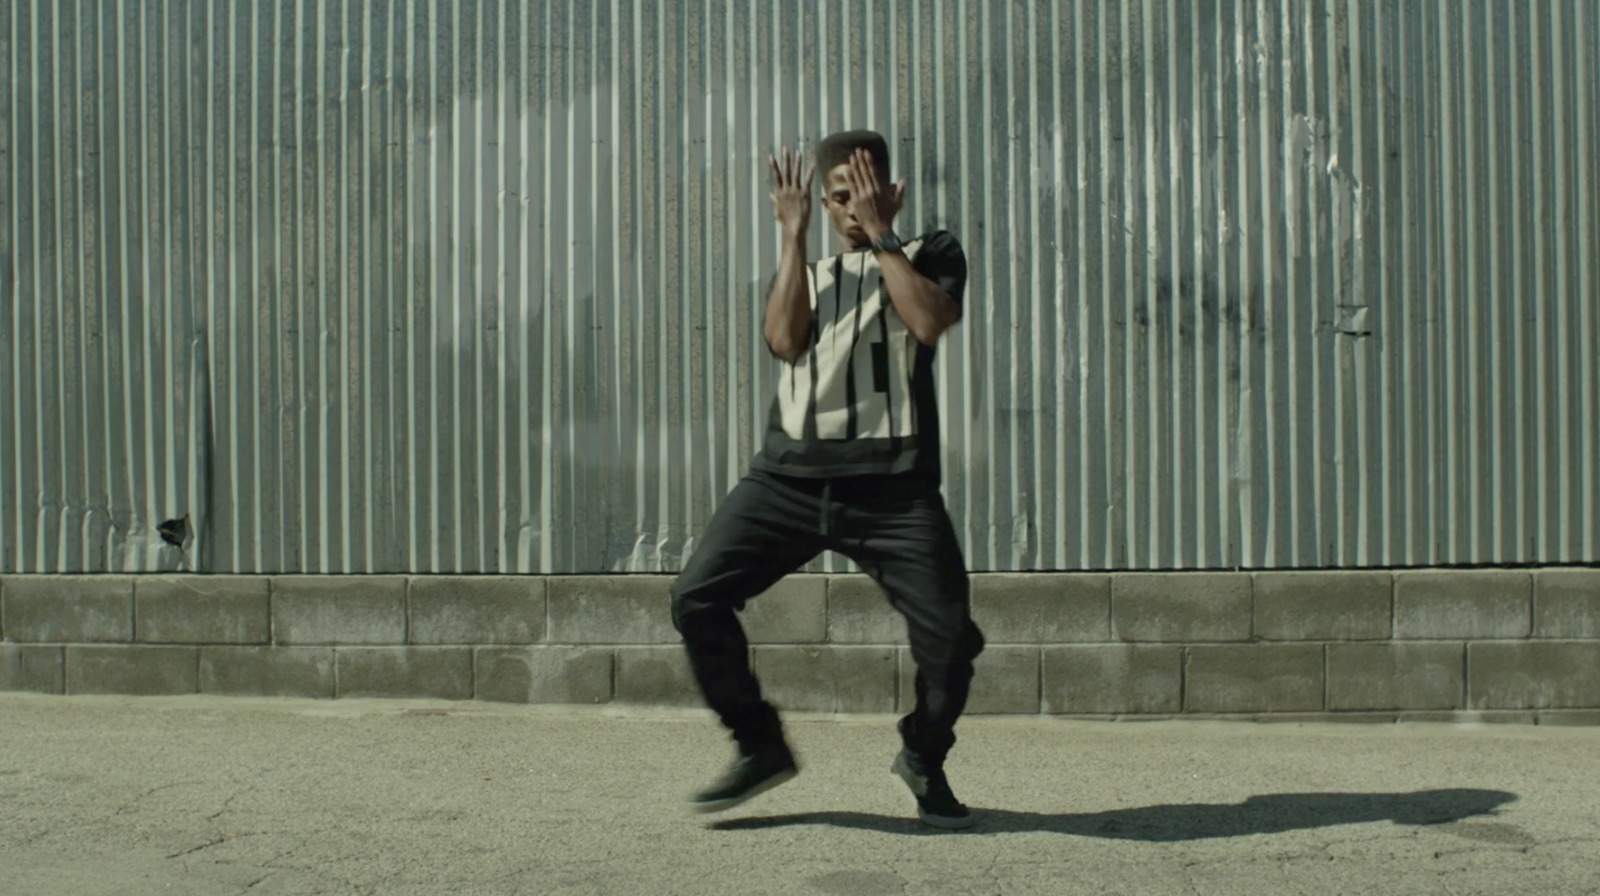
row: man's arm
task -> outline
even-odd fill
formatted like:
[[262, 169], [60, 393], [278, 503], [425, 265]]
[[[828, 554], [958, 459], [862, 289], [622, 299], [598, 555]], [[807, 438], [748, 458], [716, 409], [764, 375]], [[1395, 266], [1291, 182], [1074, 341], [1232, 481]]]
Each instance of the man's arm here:
[[[918, 272], [908, 258], [900, 252], [882, 252], [876, 256], [892, 304], [913, 335], [923, 344], [933, 346], [945, 331], [959, 322], [962, 316], [962, 306], [937, 283]], [[903, 201], [904, 180], [889, 189], [884, 187], [869, 154], [864, 150], [858, 150], [851, 159], [851, 209], [869, 238], [875, 241], [888, 231]]]
[[812, 310], [806, 260], [806, 242], [804, 230], [793, 234], [786, 230], [783, 239], [781, 259], [767, 299], [764, 323], [765, 339], [772, 353], [785, 361], [792, 363], [804, 353], [809, 340]]
[[809, 279], [807, 269], [806, 231], [809, 221], [814, 166], [808, 166], [802, 178], [802, 158], [797, 152], [793, 155], [785, 148], [781, 165], [777, 159], [768, 157], [775, 190], [770, 195], [783, 235], [779, 266], [767, 299], [764, 321], [764, 335], [770, 352], [791, 364], [804, 353], [809, 342], [812, 311]]
[[955, 301], [936, 283], [916, 271], [911, 261], [901, 252], [883, 252], [876, 255], [889, 297], [898, 314], [918, 341], [932, 347], [944, 332], [962, 319], [962, 306]]

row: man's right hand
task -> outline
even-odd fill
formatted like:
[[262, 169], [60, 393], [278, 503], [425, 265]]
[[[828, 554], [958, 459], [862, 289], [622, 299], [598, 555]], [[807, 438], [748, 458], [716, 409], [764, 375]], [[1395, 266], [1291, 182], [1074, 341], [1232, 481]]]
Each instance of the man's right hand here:
[[808, 226], [812, 202], [811, 190], [815, 171], [813, 165], [806, 165], [802, 176], [802, 156], [797, 152], [793, 153], [785, 146], [780, 160], [769, 155], [769, 166], [775, 190], [769, 195], [775, 210], [775, 217], [788, 235], [795, 236], [804, 234]]

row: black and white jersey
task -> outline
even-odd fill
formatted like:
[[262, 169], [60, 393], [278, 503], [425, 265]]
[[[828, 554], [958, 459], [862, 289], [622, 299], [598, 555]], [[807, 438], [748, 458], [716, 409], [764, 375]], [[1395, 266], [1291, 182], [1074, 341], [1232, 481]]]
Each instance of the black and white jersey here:
[[[828, 258], [809, 266], [812, 313], [809, 349], [792, 363], [784, 363], [763, 446], [752, 465], [767, 472], [804, 477], [831, 477], [871, 474], [920, 474], [937, 478], [940, 474], [938, 411], [933, 369], [934, 349], [919, 342], [897, 313], [886, 290], [876, 256], [863, 249]], [[939, 231], [907, 242], [902, 250], [918, 272], [936, 283], [957, 303], [963, 302], [967, 268], [961, 244], [948, 232]]]

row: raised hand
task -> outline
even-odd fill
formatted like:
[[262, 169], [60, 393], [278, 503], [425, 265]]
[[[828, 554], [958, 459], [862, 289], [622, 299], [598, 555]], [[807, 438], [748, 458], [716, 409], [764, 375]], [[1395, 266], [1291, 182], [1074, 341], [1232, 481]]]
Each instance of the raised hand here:
[[884, 185], [868, 151], [864, 149], [857, 149], [850, 158], [850, 197], [847, 208], [869, 237], [875, 239], [891, 229], [893, 221], [902, 206], [906, 183], [903, 179], [892, 186]]
[[805, 165], [802, 177], [802, 156], [797, 152], [793, 153], [785, 146], [781, 161], [769, 155], [769, 167], [775, 189], [769, 195], [774, 207], [776, 219], [789, 235], [802, 235], [808, 226], [812, 202], [812, 187], [815, 170], [815, 165]]

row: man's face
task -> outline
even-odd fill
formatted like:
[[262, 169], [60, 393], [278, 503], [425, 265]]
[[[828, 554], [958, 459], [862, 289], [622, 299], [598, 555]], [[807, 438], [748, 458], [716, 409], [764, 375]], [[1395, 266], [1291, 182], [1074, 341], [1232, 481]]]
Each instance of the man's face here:
[[823, 185], [822, 205], [830, 217], [837, 233], [852, 244], [861, 244], [868, 241], [867, 235], [848, 208], [848, 204], [851, 197], [850, 174], [850, 164], [846, 162], [835, 167], [826, 173]]

